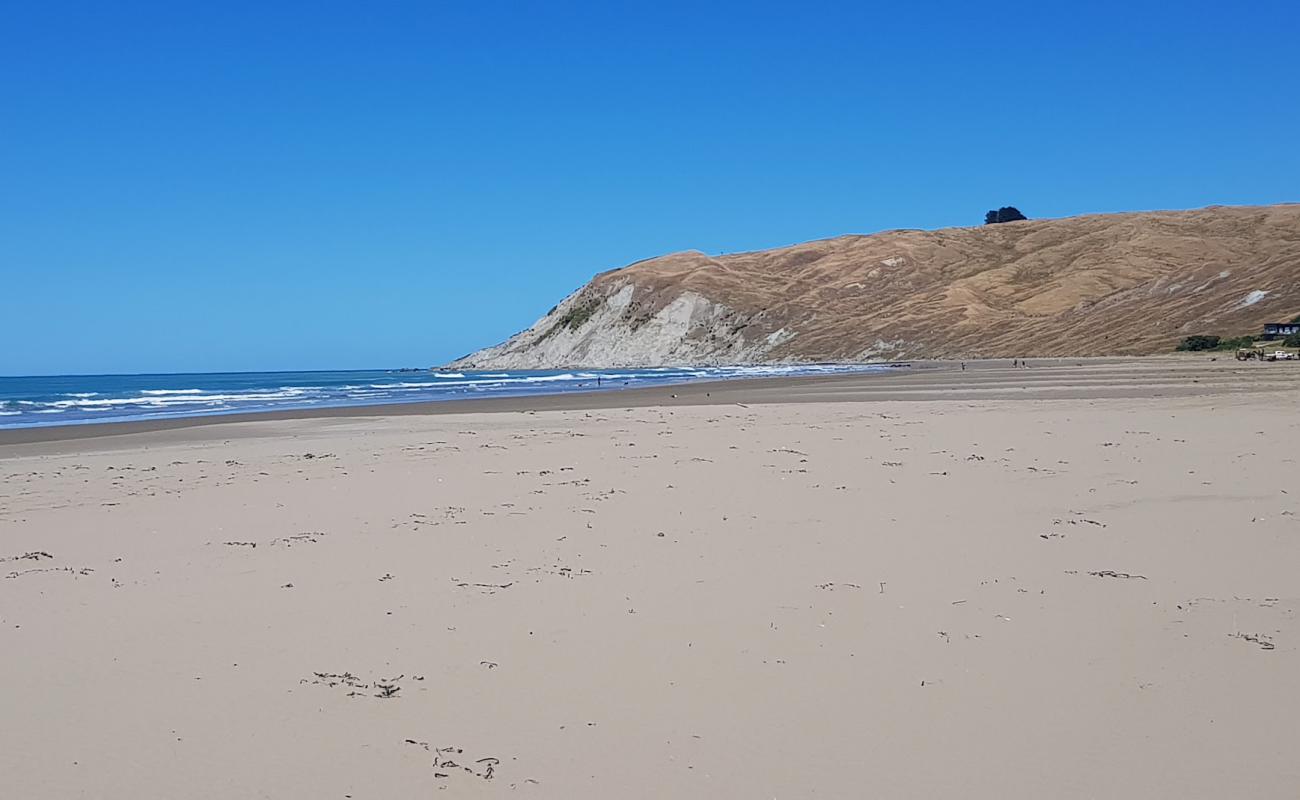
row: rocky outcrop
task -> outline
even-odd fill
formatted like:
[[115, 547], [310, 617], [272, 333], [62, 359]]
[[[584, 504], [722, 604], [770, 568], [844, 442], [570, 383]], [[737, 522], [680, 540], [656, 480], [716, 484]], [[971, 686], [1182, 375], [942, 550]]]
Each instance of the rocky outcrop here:
[[847, 236], [765, 251], [717, 256], [691, 251], [648, 260], [599, 275], [524, 332], [453, 363], [464, 368], [554, 368], [811, 361], [855, 361], [940, 358], [1138, 354], [1170, 351], [1179, 338], [1196, 332], [1239, 336], [1300, 314], [1300, 204], [1262, 207], [1214, 207], [1193, 211], [1097, 215], [932, 231], [893, 231], [867, 236]]

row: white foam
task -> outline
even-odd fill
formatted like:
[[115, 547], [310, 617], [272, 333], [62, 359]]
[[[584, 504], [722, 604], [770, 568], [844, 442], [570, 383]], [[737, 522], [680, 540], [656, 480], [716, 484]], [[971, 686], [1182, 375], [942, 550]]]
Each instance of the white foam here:
[[284, 390], [286, 391], [255, 392], [228, 394], [218, 394], [204, 395], [200, 397], [189, 396], [183, 397], [159, 397], [153, 398], [149, 401], [151, 405], [175, 405], [199, 403], [241, 402], [289, 399], [300, 396], [303, 392], [296, 390]]
[[141, 390], [141, 394], [153, 396], [184, 395], [202, 394], [206, 390], [198, 389], [182, 389], [178, 390]]
[[463, 378], [466, 376], [462, 373], [435, 373], [433, 377], [438, 378], [452, 379], [457, 378]]
[[209, 405], [226, 402], [249, 402], [281, 400], [296, 398], [304, 393], [300, 390], [295, 388], [281, 391], [263, 392], [251, 392], [239, 394], [155, 394], [135, 397], [119, 398], [91, 398], [55, 401], [43, 404], [29, 401], [18, 401], [27, 405], [40, 405], [57, 409], [79, 408], [88, 410], [105, 407], [140, 406], [159, 408], [178, 406]]
[[20, 415], [24, 412], [18, 411], [0, 411], [0, 416], [7, 416]]

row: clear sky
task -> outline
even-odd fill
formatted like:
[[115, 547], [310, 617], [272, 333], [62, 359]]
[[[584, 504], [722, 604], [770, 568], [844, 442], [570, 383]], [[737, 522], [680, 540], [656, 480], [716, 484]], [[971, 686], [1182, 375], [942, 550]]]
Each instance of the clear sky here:
[[763, 248], [852, 232], [978, 224], [989, 207], [1014, 204], [1030, 216], [1300, 201], [1300, 2], [838, 3], [568, 2], [62, 2], [6, 3], [0, 13], [0, 374], [358, 368], [435, 364], [497, 341], [526, 326], [596, 272], [667, 252], [693, 248], [712, 253]]

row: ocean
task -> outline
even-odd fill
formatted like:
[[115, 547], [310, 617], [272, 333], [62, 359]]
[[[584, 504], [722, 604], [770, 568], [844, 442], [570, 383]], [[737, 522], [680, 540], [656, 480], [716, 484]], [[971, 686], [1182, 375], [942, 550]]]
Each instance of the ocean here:
[[294, 409], [360, 406], [462, 399], [560, 394], [568, 392], [609, 391], [710, 380], [875, 371], [880, 365], [796, 365], [591, 370], [587, 371], [400, 371], [396, 370], [0, 377], [0, 429], [25, 427], [187, 417]]

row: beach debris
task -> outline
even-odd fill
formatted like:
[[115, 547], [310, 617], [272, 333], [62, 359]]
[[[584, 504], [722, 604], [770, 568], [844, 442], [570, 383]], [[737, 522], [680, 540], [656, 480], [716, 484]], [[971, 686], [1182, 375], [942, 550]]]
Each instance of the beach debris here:
[[496, 662], [483, 660], [479, 662], [480, 665], [485, 667], [490, 670], [498, 667], [500, 665]]
[[381, 699], [397, 698], [402, 688], [400, 683], [404, 678], [405, 674], [390, 678], [379, 677], [372, 680], [365, 680], [349, 671], [343, 673], [313, 672], [311, 678], [300, 679], [300, 684], [319, 685], [346, 690], [346, 697], [373, 697]]
[[313, 672], [314, 679], [301, 679], [299, 684], [324, 685], [330, 687], [342, 686], [354, 689], [370, 689], [370, 684], [363, 681], [357, 676], [349, 672], [341, 673]]
[[280, 545], [291, 547], [296, 544], [307, 543], [316, 543], [320, 538], [328, 535], [318, 531], [310, 531], [283, 537], [279, 537], [269, 541], [268, 545], [273, 546]]
[[1119, 572], [1111, 570], [1102, 570], [1100, 571], [1089, 571], [1088, 574], [1095, 577], [1126, 579], [1136, 579], [1147, 580], [1146, 576], [1142, 575]]
[[[1075, 519], [1070, 519], [1066, 520], [1058, 518], [1054, 518], [1051, 524], [1056, 525], [1066, 524], [1075, 525], [1085, 524], [1103, 528], [1108, 527], [1105, 523], [1087, 518]], [[1069, 512], [1073, 514], [1077, 515], [1081, 512]]]
[[552, 572], [563, 577], [572, 579], [576, 576], [579, 576], [591, 574], [591, 570], [580, 568], [576, 570], [574, 568], [565, 566], [566, 567], [560, 567]]
[[52, 567], [48, 568], [35, 568], [15, 571], [5, 575], [5, 579], [13, 579], [25, 575], [40, 573], [62, 572], [71, 573], [75, 577], [90, 575], [94, 570], [88, 567], [77, 568], [69, 567]]
[[499, 584], [462, 581], [456, 578], [452, 578], [453, 583], [459, 588], [476, 588], [484, 590], [489, 594], [493, 593], [497, 590], [509, 588], [514, 585], [514, 581]]
[[[283, 546], [290, 547], [296, 544], [317, 542], [326, 533], [315, 531], [274, 538], [265, 543], [269, 546]], [[222, 543], [227, 546], [256, 548], [259, 544], [253, 541], [231, 540]]]
[[386, 573], [378, 579], [381, 582], [385, 582], [393, 579], [394, 576], [390, 573]]
[[[444, 779], [451, 777], [454, 771], [459, 771], [486, 780], [492, 780], [498, 767], [501, 762], [499, 758], [490, 756], [473, 760], [472, 765], [459, 763], [458, 759], [464, 754], [464, 749], [455, 746], [433, 748], [435, 755], [433, 763], [435, 778]], [[427, 747], [427, 743], [423, 743], [408, 739], [407, 742]]]
[[1275, 649], [1275, 645], [1271, 640], [1271, 638], [1263, 634], [1256, 634], [1237, 633], [1229, 634], [1230, 638], [1238, 638], [1258, 645], [1263, 650], [1271, 650]]
[[556, 482], [549, 482], [541, 484], [544, 486], [585, 486], [590, 484], [591, 480], [590, 478], [581, 478], [566, 481]]
[[432, 514], [414, 513], [410, 514], [411, 523], [415, 525], [441, 525], [443, 520], [449, 521], [454, 524], [461, 525], [467, 524], [467, 520], [459, 519], [466, 512], [466, 508], [455, 506], [447, 506], [442, 510], [441, 519], [435, 519]]
[[51, 559], [54, 557], [45, 551], [32, 551], [20, 555], [2, 558], [0, 558], [0, 563], [11, 561], [27, 560], [38, 561], [42, 559]]
[[825, 590], [833, 590], [839, 587], [858, 589], [862, 588], [859, 584], [851, 583], [845, 583], [827, 582], [829, 583], [818, 584], [817, 588]]

